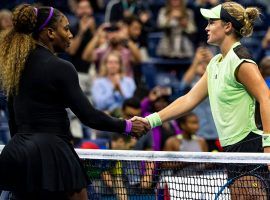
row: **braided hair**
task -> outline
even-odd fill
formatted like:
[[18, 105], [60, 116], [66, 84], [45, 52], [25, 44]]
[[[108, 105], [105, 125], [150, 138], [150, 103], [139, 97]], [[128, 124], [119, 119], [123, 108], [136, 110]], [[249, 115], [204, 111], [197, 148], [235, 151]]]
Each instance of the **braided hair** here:
[[39, 37], [40, 33], [47, 27], [56, 28], [56, 25], [59, 19], [63, 15], [59, 10], [48, 7], [44, 7], [36, 8], [28, 4], [22, 4], [15, 8], [12, 14], [13, 28], [7, 31], [1, 32], [0, 39], [0, 81], [1, 87], [4, 91], [7, 96], [16, 94], [18, 91], [20, 79], [23, 70], [27, 59], [31, 51], [35, 49], [35, 42]]

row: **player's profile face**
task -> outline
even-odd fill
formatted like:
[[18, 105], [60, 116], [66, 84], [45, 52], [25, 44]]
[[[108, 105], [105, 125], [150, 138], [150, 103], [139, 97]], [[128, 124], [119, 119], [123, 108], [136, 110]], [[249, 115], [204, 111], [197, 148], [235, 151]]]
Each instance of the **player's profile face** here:
[[71, 40], [73, 36], [71, 32], [70, 31], [70, 27], [67, 17], [63, 15], [64, 16], [61, 16], [57, 24], [55, 31], [54, 47], [56, 52], [61, 52], [68, 48], [70, 45]]
[[218, 19], [210, 19], [209, 18], [207, 27], [205, 29], [207, 33], [207, 43], [213, 45], [220, 45], [223, 40], [225, 36], [224, 24], [222, 20]]

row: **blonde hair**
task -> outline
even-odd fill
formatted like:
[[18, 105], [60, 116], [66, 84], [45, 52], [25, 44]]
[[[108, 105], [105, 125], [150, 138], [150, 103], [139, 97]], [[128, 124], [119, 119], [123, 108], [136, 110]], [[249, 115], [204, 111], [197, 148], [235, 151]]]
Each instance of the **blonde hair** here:
[[[21, 74], [22, 70], [23, 71], [26, 60], [31, 50], [35, 48], [35, 43], [31, 35], [33, 29], [36, 22], [36, 17], [35, 12], [33, 7], [29, 5], [23, 5], [16, 8], [13, 13], [12, 16], [14, 27], [10, 30], [2, 32], [0, 38], [0, 76], [1, 86], [7, 96], [14, 93], [18, 92], [18, 86]], [[24, 27], [25, 32], [20, 32], [22, 27]]]
[[[182, 16], [186, 16], [187, 14], [187, 9], [185, 0], [180, 0], [181, 2], [180, 12], [184, 15]], [[170, 13], [173, 9], [173, 8], [170, 4], [170, 0], [167, 0], [165, 8], [166, 12], [165, 11], [166, 15], [169, 15]]]
[[102, 60], [99, 72], [100, 77], [101, 76], [107, 76], [108, 74], [107, 66], [108, 58], [111, 56], [117, 57], [117, 58], [119, 61], [120, 69], [119, 73], [122, 75], [124, 74], [124, 70], [123, 61], [121, 55], [118, 51], [112, 51], [110, 52], [104, 56], [103, 60]]
[[254, 22], [255, 22], [258, 17], [259, 19], [260, 12], [258, 8], [254, 7], [249, 7], [245, 8], [241, 5], [237, 3], [233, 2], [226, 2], [222, 4], [222, 7], [233, 17], [243, 25], [238, 34], [239, 34], [243, 37], [248, 37], [252, 35], [253, 31]]

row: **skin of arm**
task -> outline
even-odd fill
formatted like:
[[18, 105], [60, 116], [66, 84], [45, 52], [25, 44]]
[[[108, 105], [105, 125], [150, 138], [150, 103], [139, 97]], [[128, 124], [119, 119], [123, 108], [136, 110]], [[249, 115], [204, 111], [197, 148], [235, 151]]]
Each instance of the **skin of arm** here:
[[202, 77], [190, 91], [185, 95], [177, 99], [165, 108], [162, 110], [158, 112], [162, 122], [170, 121], [170, 120], [178, 118], [184, 114], [191, 111], [194, 108], [202, 101], [206, 98], [208, 94], [207, 83], [207, 73], [205, 73]]
[[168, 138], [166, 142], [165, 141], [164, 149], [162, 150], [167, 151], [179, 151], [181, 143], [179, 139], [178, 140], [175, 136], [171, 136], [173, 137]]
[[198, 141], [203, 152], [208, 152], [208, 146], [205, 140], [206, 139], [200, 138], [199, 137]]
[[95, 34], [95, 36], [90, 41], [85, 48], [82, 55], [82, 59], [86, 61], [90, 62], [96, 59], [97, 58], [95, 58], [93, 53], [95, 49], [97, 46], [99, 39], [99, 34]]
[[[256, 98], [260, 105], [260, 113], [262, 121], [263, 127], [263, 131], [266, 133], [270, 133], [270, 117], [269, 113], [270, 103], [270, 93], [268, 88], [256, 65], [252, 63], [245, 62], [240, 65], [236, 74], [238, 81], [244, 85], [249, 93]], [[270, 152], [270, 148], [268, 146], [265, 150], [265, 151]]]
[[88, 29], [92, 32], [96, 31], [95, 30], [95, 22], [93, 17], [82, 17], [84, 18], [80, 19], [79, 30], [75, 37], [71, 39], [70, 47], [67, 50], [69, 54], [74, 55], [75, 55], [77, 51], [80, 46], [85, 33], [87, 30]]
[[134, 42], [130, 40], [128, 40], [127, 45], [132, 55], [133, 59], [134, 62], [136, 63], [140, 63], [142, 60], [142, 58], [140, 50]]

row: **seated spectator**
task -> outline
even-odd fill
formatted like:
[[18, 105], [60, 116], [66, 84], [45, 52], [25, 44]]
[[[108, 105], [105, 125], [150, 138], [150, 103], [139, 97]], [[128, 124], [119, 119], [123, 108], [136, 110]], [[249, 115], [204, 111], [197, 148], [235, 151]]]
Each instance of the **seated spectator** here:
[[1, 9], [3, 10], [0, 10], [0, 32], [4, 30], [5, 30], [9, 29], [13, 27], [12, 20], [12, 14], [9, 10], [5, 9]]
[[164, 30], [164, 35], [161, 39], [157, 49], [157, 55], [164, 57], [171, 58], [189, 58], [193, 56], [193, 50], [194, 52], [192, 41], [191, 43], [190, 37], [197, 31], [195, 25], [194, 18], [192, 10], [188, 9], [185, 4], [184, 0], [167, 0], [166, 6], [160, 9], [158, 16], [158, 20], [157, 24], [160, 29]]
[[208, 151], [207, 143], [206, 142], [203, 138], [196, 136], [196, 134], [199, 129], [199, 120], [197, 116], [193, 113], [189, 113], [184, 116], [179, 118], [177, 121], [182, 131], [183, 131], [182, 134], [170, 137], [165, 143], [164, 150], [167, 151], [181, 151], [200, 152], [204, 152]]
[[[171, 94], [171, 92], [169, 88], [163, 88], [159, 86], [156, 87], [150, 91], [149, 95], [143, 99], [141, 103], [142, 111], [142, 115], [145, 116], [149, 115], [151, 113], [157, 112], [161, 110], [169, 104], [169, 98]], [[173, 135], [178, 134], [181, 132], [175, 120], [173, 120], [162, 124], [162, 126], [157, 127], [153, 129], [152, 130], [153, 143], [152, 144], [152, 150], [158, 151], [163, 150], [166, 139]]]
[[[101, 62], [105, 55], [112, 51], [118, 51], [121, 55], [124, 64], [125, 70], [125, 74], [129, 76], [133, 76], [133, 71], [132, 67], [137, 64], [141, 63], [141, 56], [140, 51], [136, 44], [129, 38], [126, 26], [121, 26], [117, 24], [102, 24], [99, 28], [92, 40], [90, 40], [85, 49], [82, 56], [83, 59], [89, 62], [95, 62], [97, 70], [99, 67]], [[106, 42], [102, 45], [99, 46], [100, 36], [104, 35], [105, 32], [106, 36]]]
[[[204, 139], [196, 136], [196, 134], [199, 128], [199, 120], [197, 116], [193, 113], [189, 113], [177, 119], [177, 121], [180, 127], [183, 132], [182, 134], [171, 137], [165, 142], [164, 151], [174, 151], [197, 152], [207, 152], [208, 150], [207, 145]], [[162, 162], [160, 167], [162, 167], [161, 176], [169, 176], [167, 175], [176, 176], [183, 176], [194, 175], [198, 173], [206, 167], [210, 167], [210, 165], [201, 163], [197, 164], [186, 162]]]
[[91, 90], [93, 102], [97, 108], [104, 111], [108, 111], [110, 113], [114, 113], [119, 112], [125, 99], [132, 97], [136, 87], [135, 83], [133, 79], [124, 75], [124, 69], [123, 62], [119, 53], [115, 51], [111, 51], [104, 59], [102, 65], [100, 69], [100, 77], [94, 80]]

